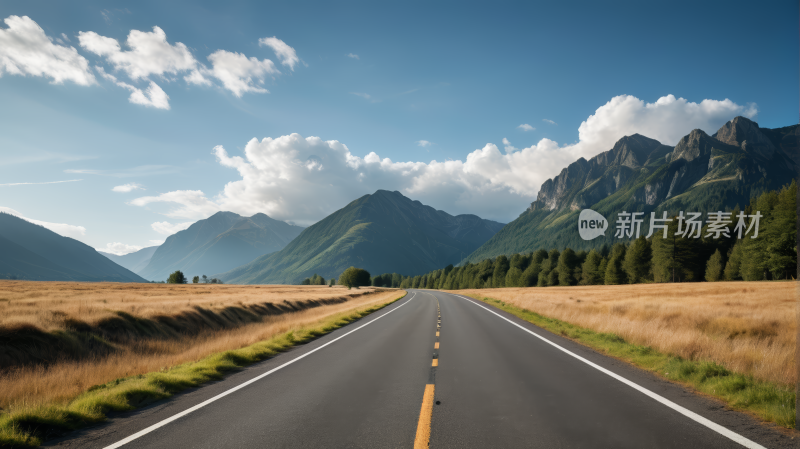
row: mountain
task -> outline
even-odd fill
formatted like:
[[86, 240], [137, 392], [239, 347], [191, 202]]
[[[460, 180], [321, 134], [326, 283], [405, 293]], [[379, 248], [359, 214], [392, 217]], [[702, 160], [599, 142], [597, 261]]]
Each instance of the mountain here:
[[145, 278], [155, 280], [163, 280], [176, 270], [181, 270], [187, 277], [224, 272], [251, 261], [260, 256], [280, 250], [296, 237], [304, 228], [273, 219], [262, 213], [256, 214], [251, 217], [244, 217], [231, 212], [219, 212], [206, 219], [198, 221], [186, 229], [168, 237], [164, 243], [156, 249], [146, 267], [138, 273]]
[[47, 281], [85, 281], [146, 282], [143, 278], [103, 256], [94, 249], [76, 240], [55, 233], [43, 227], [9, 214], [0, 213], [0, 278]]
[[[644, 212], [643, 235], [648, 234], [650, 213], [676, 215], [680, 211], [704, 213], [747, 206], [751, 198], [767, 190], [777, 189], [791, 182], [800, 168], [799, 125], [775, 129], [764, 129], [745, 117], [736, 117], [710, 136], [700, 129], [695, 129], [681, 139], [675, 147], [663, 145], [657, 141], [637, 134], [621, 138], [611, 149], [588, 160], [581, 158], [542, 185], [537, 198], [526, 211], [468, 257], [469, 261], [474, 262], [504, 254], [533, 251], [540, 248], [559, 248], [588, 249], [615, 242], [614, 229], [618, 212]], [[581, 240], [577, 231], [577, 217], [582, 209], [593, 209], [608, 218], [610, 228], [604, 236], [590, 241]]]
[[116, 255], [97, 250], [99, 253], [121, 266], [135, 273], [145, 268], [152, 257], [158, 246], [154, 246], [150, 247], [144, 248], [135, 252], [123, 255]]
[[337, 277], [348, 267], [357, 266], [375, 274], [394, 272], [410, 275], [421, 274], [459, 261], [482, 244], [503, 227], [503, 224], [470, 215], [453, 216], [408, 198], [397, 192], [379, 190], [373, 194], [361, 197], [305, 230], [283, 250], [257, 259], [248, 264], [218, 276], [227, 283], [260, 283], [295, 284], [316, 273], [326, 278]]

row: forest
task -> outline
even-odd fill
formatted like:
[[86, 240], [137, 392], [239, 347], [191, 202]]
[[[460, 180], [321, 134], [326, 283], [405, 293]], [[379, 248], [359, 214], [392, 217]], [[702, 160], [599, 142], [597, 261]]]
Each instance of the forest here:
[[[749, 217], [760, 213], [757, 236], [752, 232], [740, 238], [734, 228], [736, 224], [735, 218], [718, 238], [704, 226], [699, 238], [688, 238], [680, 234], [676, 217], [669, 222], [666, 234], [662, 231], [655, 232], [650, 238], [641, 237], [586, 251], [575, 251], [570, 248], [544, 248], [525, 254], [504, 255], [459, 267], [451, 265], [419, 276], [405, 276], [395, 273], [382, 274], [372, 277], [372, 285], [382, 287], [443, 289], [448, 290], [486, 288], [514, 287], [635, 284], [642, 283], [781, 280], [795, 278], [797, 267], [796, 227], [797, 213], [797, 185], [795, 181], [778, 191], [768, 191], [755, 198], [742, 211], [737, 207], [730, 211], [733, 218], [742, 212]], [[752, 217], [745, 223], [750, 229]]]

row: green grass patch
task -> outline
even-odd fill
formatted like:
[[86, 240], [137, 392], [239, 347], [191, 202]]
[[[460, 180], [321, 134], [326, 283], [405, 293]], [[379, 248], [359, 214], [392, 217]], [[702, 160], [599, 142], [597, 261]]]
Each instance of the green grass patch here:
[[787, 428], [795, 428], [795, 393], [793, 389], [775, 383], [755, 379], [751, 376], [733, 372], [715, 362], [691, 360], [660, 352], [650, 347], [631, 344], [616, 334], [599, 332], [556, 319], [550, 318], [529, 310], [517, 307], [498, 300], [477, 295], [468, 295], [534, 324], [555, 334], [563, 336], [606, 354], [630, 363], [638, 367], [655, 373], [662, 377], [691, 387], [700, 392], [722, 400], [734, 409], [751, 413], [765, 421], [772, 422]]
[[129, 411], [169, 397], [185, 389], [198, 386], [209, 381], [223, 378], [225, 374], [251, 364], [270, 358], [295, 346], [304, 343], [331, 332], [378, 310], [402, 298], [401, 297], [378, 306], [351, 311], [328, 318], [316, 325], [287, 332], [269, 339], [240, 349], [227, 351], [209, 356], [199, 361], [180, 365], [160, 371], [115, 380], [106, 384], [95, 386], [66, 405], [47, 405], [0, 414], [0, 447], [36, 447], [46, 440], [72, 430], [105, 420], [107, 413], [114, 411]]

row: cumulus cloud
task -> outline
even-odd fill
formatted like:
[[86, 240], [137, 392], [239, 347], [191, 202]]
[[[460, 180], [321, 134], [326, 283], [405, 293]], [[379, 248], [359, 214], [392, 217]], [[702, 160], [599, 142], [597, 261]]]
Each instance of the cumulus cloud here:
[[[270, 92], [262, 86], [266, 76], [280, 73], [271, 60], [265, 59], [260, 61], [254, 57], [247, 58], [244, 54], [222, 50], [218, 50], [207, 57], [213, 67], [209, 70], [202, 69], [205, 73], [219, 80], [225, 88], [232, 92], [237, 97], [241, 97], [245, 92], [262, 93]], [[186, 81], [201, 85], [201, 82], [191, 81], [191, 76], [197, 76], [198, 80], [202, 77], [198, 74], [192, 73]]]
[[[152, 229], [157, 232], [161, 234], [167, 235], [171, 235], [183, 230], [186, 229], [194, 223], [192, 222], [175, 223], [175, 224], [164, 221], [165, 222], [156, 222], [151, 225]], [[153, 240], [152, 242], [157, 242]]]
[[120, 256], [124, 255], [138, 251], [144, 247], [135, 245], [131, 245], [119, 242], [113, 242], [111, 243], [107, 243], [105, 247], [99, 248], [95, 248], [96, 250]]
[[522, 130], [525, 131], [530, 131], [535, 130], [535, 128], [528, 124], [522, 124], [517, 127], [517, 128]]
[[360, 60], [360, 57], [356, 54], [350, 53], [346, 55], [346, 56], [353, 59]]
[[13, 215], [30, 222], [44, 227], [58, 234], [63, 236], [77, 239], [80, 237], [85, 236], [86, 232], [86, 228], [82, 226], [70, 225], [71, 224], [55, 223], [42, 221], [29, 218], [24, 216], [19, 212], [13, 209], [6, 207], [0, 207], [0, 212], [6, 213]]
[[295, 65], [299, 62], [299, 58], [297, 57], [295, 49], [288, 45], [283, 41], [273, 36], [273, 37], [259, 39], [259, 46], [268, 46], [273, 50], [282, 64], [289, 67], [293, 71]]
[[165, 240], [149, 240], [149, 243], [153, 246], [159, 246], [163, 244]]
[[129, 102], [159, 109], [170, 110], [169, 97], [158, 85], [151, 81], [145, 91], [127, 83], [119, 81], [113, 75], [106, 73], [102, 67], [96, 66], [95, 68], [102, 77], [127, 90], [131, 91], [129, 98]]
[[128, 193], [134, 190], [144, 190], [143, 186], [137, 183], [130, 183], [121, 185], [112, 188], [112, 191], [122, 193]]
[[558, 124], [552, 120], [547, 119], [543, 119], [542, 121], [549, 124], [556, 125]]
[[432, 145], [432, 143], [426, 140], [420, 140], [416, 142], [418, 146], [422, 147], [426, 147]]
[[79, 32], [78, 38], [81, 47], [104, 58], [118, 70], [126, 72], [131, 79], [136, 80], [153, 75], [173, 74], [194, 69], [198, 63], [186, 46], [180, 42], [172, 45], [167, 42], [166, 34], [159, 26], [154, 26], [152, 32], [145, 32], [137, 30], [131, 30], [125, 43], [130, 50], [124, 51], [116, 39], [102, 36], [92, 31], [84, 32]]
[[0, 28], [0, 76], [4, 73], [24, 76], [28, 75], [49, 78], [53, 84], [61, 84], [65, 81], [71, 81], [84, 86], [95, 84], [96, 80], [89, 67], [88, 62], [74, 47], [54, 44], [39, 25], [27, 16], [21, 17], [12, 15], [3, 20], [8, 28], [4, 29]]
[[[503, 153], [492, 142], [469, 153], [464, 160], [420, 162], [396, 162], [372, 152], [363, 157], [356, 156], [341, 142], [292, 134], [276, 138], [252, 139], [246, 144], [243, 156], [230, 155], [221, 145], [214, 148], [219, 164], [238, 171], [240, 179], [228, 183], [216, 197], [209, 199], [200, 191], [177, 191], [135, 200], [131, 203], [140, 206], [157, 202], [173, 203], [174, 207], [166, 215], [177, 218], [204, 218], [222, 209], [246, 215], [262, 212], [274, 218], [309, 225], [364, 194], [372, 193], [378, 189], [395, 190], [424, 203], [453, 214], [474, 213], [483, 217], [505, 221], [515, 218], [535, 197], [541, 184], [581, 157], [589, 158], [609, 149], [623, 136], [639, 133], [672, 145], [696, 127], [712, 133], [728, 120], [737, 115], [753, 116], [758, 109], [754, 105], [742, 106], [727, 100], [706, 100], [696, 103], [669, 95], [649, 104], [633, 96], [622, 95], [611, 99], [579, 126], [577, 143], [562, 146], [547, 138], [529, 147]], [[502, 142], [510, 147], [511, 142], [506, 139]]]

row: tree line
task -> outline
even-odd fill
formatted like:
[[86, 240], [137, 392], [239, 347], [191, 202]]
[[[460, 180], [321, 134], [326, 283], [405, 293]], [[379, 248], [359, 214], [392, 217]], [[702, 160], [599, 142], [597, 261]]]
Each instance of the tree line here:
[[[685, 282], [733, 280], [762, 280], [793, 279], [797, 268], [796, 225], [797, 186], [794, 182], [778, 191], [768, 191], [753, 199], [743, 212], [748, 216], [760, 213], [758, 237], [747, 235], [739, 239], [734, 231], [735, 221], [727, 226], [729, 238], [722, 236], [718, 238], [707, 237], [708, 226], [703, 227], [700, 238], [689, 238], [678, 235], [678, 221], [674, 218], [668, 225], [666, 238], [661, 230], [649, 238], [642, 236], [628, 243], [622, 242], [589, 251], [542, 249], [526, 254], [504, 255], [459, 267], [453, 265], [418, 276], [405, 276], [395, 273], [382, 274], [372, 278], [372, 285], [382, 287], [444, 289], [448, 290], [511, 287], [634, 284], [652, 282]], [[742, 210], [737, 206], [730, 216], [735, 217]]]

